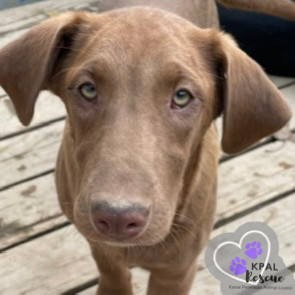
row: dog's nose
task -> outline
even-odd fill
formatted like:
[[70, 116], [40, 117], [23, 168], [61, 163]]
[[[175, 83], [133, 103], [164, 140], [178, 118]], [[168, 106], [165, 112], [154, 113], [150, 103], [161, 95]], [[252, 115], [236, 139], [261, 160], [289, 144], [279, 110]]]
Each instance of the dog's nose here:
[[106, 202], [95, 203], [92, 207], [92, 216], [94, 225], [97, 231], [102, 234], [110, 238], [117, 240], [122, 240], [135, 237], [139, 235], [143, 230], [147, 222], [149, 213], [148, 209], [140, 205], [136, 204], [126, 204], [123, 206], [115, 206]]

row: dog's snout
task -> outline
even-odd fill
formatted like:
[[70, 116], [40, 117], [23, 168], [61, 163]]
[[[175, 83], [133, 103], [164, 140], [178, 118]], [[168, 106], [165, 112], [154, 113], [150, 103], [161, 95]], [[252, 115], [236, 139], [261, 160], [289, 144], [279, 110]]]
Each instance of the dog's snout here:
[[140, 205], [136, 204], [126, 204], [123, 206], [117, 206], [110, 204], [106, 202], [102, 202], [93, 204], [92, 208], [92, 217], [94, 226], [97, 231], [101, 234], [110, 238], [114, 240], [122, 240], [132, 238], [137, 236], [142, 233], [144, 228], [147, 223], [149, 213], [148, 209]]

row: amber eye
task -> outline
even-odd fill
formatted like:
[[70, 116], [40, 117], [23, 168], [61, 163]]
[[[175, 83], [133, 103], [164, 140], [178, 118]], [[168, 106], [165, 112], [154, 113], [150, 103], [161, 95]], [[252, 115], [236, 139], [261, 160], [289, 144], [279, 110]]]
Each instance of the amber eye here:
[[185, 90], [178, 90], [174, 95], [172, 99], [172, 103], [176, 106], [182, 108], [188, 105], [191, 100], [193, 97], [191, 93], [189, 91]]
[[80, 86], [79, 90], [82, 95], [86, 100], [91, 101], [95, 100], [97, 96], [97, 92], [95, 86], [93, 84], [89, 83], [86, 83], [81, 86]]

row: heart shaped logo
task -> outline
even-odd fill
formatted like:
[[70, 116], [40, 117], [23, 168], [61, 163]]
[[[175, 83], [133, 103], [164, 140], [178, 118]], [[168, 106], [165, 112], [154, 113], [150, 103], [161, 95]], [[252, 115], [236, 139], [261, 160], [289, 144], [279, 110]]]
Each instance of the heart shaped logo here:
[[[249, 282], [239, 276], [243, 274], [248, 270], [247, 266], [248, 262], [255, 261], [260, 257], [263, 252], [265, 252], [264, 261], [259, 259], [259, 263], [263, 263], [263, 266], [260, 270], [260, 274], [262, 275], [266, 268], [269, 261], [269, 257], [271, 249], [270, 241], [267, 235], [260, 231], [254, 230], [248, 232], [243, 235], [238, 243], [227, 241], [220, 244], [215, 250], [213, 254], [213, 260], [216, 267], [220, 271], [227, 276], [235, 280], [248, 284], [257, 285], [259, 281], [253, 282], [249, 281]], [[233, 258], [230, 265], [228, 269], [224, 269], [224, 262], [222, 267], [218, 261], [218, 257], [225, 257], [222, 253], [218, 255], [222, 250], [224, 248], [231, 246], [236, 247], [240, 251], [240, 255]], [[255, 239], [259, 240], [264, 239], [266, 247], [262, 249], [261, 242], [254, 241], [246, 243], [246, 245], [243, 250], [243, 244], [247, 241], [251, 240], [251, 235], [255, 234]], [[259, 239], [259, 235], [262, 237]]]
[[212, 239], [207, 247], [205, 254], [206, 265], [211, 274], [221, 282], [220, 286], [222, 294], [227, 295], [235, 295], [240, 294], [251, 295], [259, 290], [259, 294], [264, 295], [278, 295], [278, 290], [288, 290], [284, 295], [293, 295], [295, 288], [295, 281], [293, 277], [293, 273], [287, 268], [281, 257], [279, 257], [279, 246], [276, 234], [268, 225], [258, 222], [249, 222], [240, 226], [235, 232], [229, 233], [223, 233]]

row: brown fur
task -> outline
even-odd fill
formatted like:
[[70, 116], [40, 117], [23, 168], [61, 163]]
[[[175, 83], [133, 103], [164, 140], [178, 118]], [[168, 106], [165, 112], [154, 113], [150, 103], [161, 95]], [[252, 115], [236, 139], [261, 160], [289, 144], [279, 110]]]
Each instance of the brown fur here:
[[216, 0], [229, 8], [234, 8], [265, 13], [276, 16], [285, 18], [294, 21], [295, 19], [295, 4], [293, 0], [250, 0], [252, 1], [246, 0]]
[[[222, 113], [224, 118], [222, 147], [225, 151], [234, 153], [246, 148], [261, 138], [281, 128], [291, 117], [290, 111], [283, 98], [258, 65], [239, 49], [230, 37], [212, 29], [201, 29], [174, 14], [150, 8], [130, 8], [96, 15], [85, 13], [70, 13], [51, 19], [37, 26], [24, 36], [0, 50], [0, 83], [11, 97], [21, 122], [27, 125], [31, 120], [38, 93], [43, 89], [48, 89], [60, 96], [66, 106], [68, 114], [62, 143], [57, 163], [56, 181], [59, 199], [63, 211], [89, 242], [95, 260], [100, 270], [100, 295], [132, 295], [128, 266], [138, 265], [151, 271], [148, 295], [183, 295], [188, 294], [196, 268], [195, 259], [207, 242], [213, 226], [215, 209], [219, 147], [214, 120]], [[106, 200], [112, 204], [138, 203], [150, 210], [149, 221], [143, 233], [137, 237], [121, 242], [102, 236], [94, 229], [89, 208], [92, 202]], [[170, 109], [171, 96], [180, 88], [189, 89], [195, 98], [185, 109]], [[98, 99], [94, 102], [85, 102], [77, 90], [77, 85], [90, 80], [98, 88]], [[206, 27], [209, 23], [205, 19], [199, 26]], [[177, 6], [178, 1], [169, 1]]]

